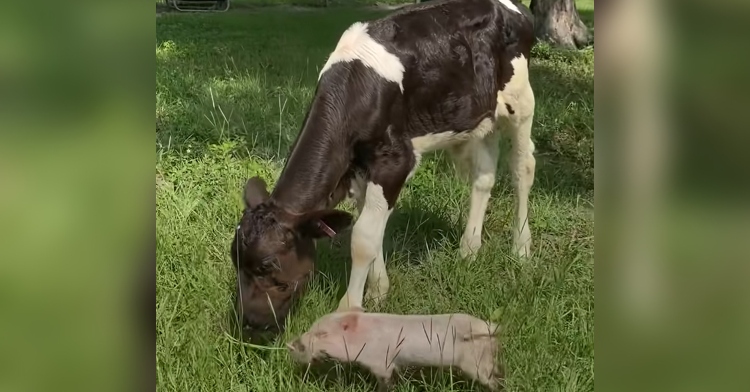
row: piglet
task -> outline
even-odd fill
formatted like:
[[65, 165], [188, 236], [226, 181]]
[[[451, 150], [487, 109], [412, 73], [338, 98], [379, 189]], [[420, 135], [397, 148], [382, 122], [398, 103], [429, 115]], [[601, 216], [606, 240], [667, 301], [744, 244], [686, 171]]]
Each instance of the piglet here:
[[379, 381], [379, 391], [388, 391], [393, 373], [404, 366], [452, 367], [461, 369], [466, 375], [493, 390], [499, 390], [503, 375], [502, 366], [496, 363], [498, 326], [466, 314], [414, 315], [401, 315], [377, 313], [366, 313], [357, 308], [349, 311], [327, 314], [316, 321], [307, 332], [286, 345], [295, 362], [306, 364], [329, 359], [361, 365], [373, 373]]

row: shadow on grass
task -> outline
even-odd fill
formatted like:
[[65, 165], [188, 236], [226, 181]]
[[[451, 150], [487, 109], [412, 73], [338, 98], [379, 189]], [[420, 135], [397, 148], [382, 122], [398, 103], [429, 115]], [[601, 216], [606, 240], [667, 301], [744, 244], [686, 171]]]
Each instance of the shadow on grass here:
[[[407, 204], [396, 209], [392, 214], [386, 229], [383, 247], [387, 268], [392, 268], [394, 263], [418, 264], [425, 261], [430, 250], [434, 249], [443, 248], [446, 241], [457, 244], [462, 229], [451, 222], [445, 217], [435, 213], [430, 209], [413, 206], [407, 200]], [[351, 262], [351, 228], [331, 240], [322, 240], [318, 243], [316, 268], [318, 272], [328, 277], [328, 281], [339, 287], [337, 298], [343, 297], [348, 284]]]

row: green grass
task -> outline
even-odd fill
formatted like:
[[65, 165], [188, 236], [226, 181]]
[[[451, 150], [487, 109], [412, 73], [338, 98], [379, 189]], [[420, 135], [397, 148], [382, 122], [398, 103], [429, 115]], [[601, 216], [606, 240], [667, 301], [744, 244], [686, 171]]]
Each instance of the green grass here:
[[[228, 251], [233, 229], [241, 213], [241, 192], [245, 179], [258, 173], [273, 185], [312, 96], [318, 71], [342, 31], [353, 21], [379, 16], [381, 12], [337, 8], [302, 12], [278, 10], [243, 11], [200, 15], [165, 15], [157, 20], [156, 165], [157, 187], [157, 386], [159, 391], [373, 391], [373, 380], [362, 373], [334, 371], [313, 375], [293, 366], [285, 351], [259, 349], [239, 344], [231, 338], [229, 316], [234, 275]], [[385, 246], [392, 296], [377, 310], [398, 313], [466, 312], [502, 323], [508, 391], [593, 391], [593, 339], [593, 50], [566, 52], [541, 45], [535, 49], [531, 73], [537, 104], [533, 137], [538, 149], [536, 182], [529, 201], [536, 256], [524, 263], [510, 255], [513, 194], [503, 160], [486, 219], [483, 250], [477, 260], [469, 264], [458, 259], [457, 248], [468, 206], [469, 187], [455, 176], [440, 152], [428, 158], [404, 191], [388, 226]], [[333, 310], [345, 289], [349, 269], [348, 232], [338, 239], [318, 244], [319, 270], [309, 291], [289, 320], [288, 331], [274, 343], [274, 348], [307, 328], [315, 318]], [[472, 391], [468, 382], [447, 372], [428, 371], [398, 382], [395, 391]]]

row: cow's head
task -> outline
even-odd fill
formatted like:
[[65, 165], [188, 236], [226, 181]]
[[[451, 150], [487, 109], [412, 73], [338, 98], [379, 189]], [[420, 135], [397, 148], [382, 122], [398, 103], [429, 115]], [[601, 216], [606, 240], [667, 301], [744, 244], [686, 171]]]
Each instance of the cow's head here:
[[270, 200], [265, 182], [257, 176], [247, 181], [244, 194], [245, 209], [239, 224], [236, 228], [231, 250], [232, 260], [237, 272], [237, 311], [242, 321], [242, 327], [251, 338], [259, 336], [267, 332], [279, 332], [283, 330], [285, 319], [294, 300], [302, 294], [314, 270], [315, 252], [314, 239], [333, 236], [351, 225], [352, 217], [349, 213], [331, 209], [316, 211], [298, 215], [287, 212]]

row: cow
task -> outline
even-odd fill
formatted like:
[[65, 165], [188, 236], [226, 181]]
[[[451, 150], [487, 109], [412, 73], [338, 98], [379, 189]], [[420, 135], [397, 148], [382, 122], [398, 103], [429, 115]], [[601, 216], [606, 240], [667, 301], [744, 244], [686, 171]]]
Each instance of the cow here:
[[[332, 237], [351, 226], [351, 274], [346, 293], [339, 302], [338, 311], [362, 306], [363, 299], [377, 303], [386, 297], [390, 286], [385, 266], [382, 245], [387, 222], [395, 207], [401, 190], [417, 169], [422, 155], [437, 150], [446, 150], [469, 178], [471, 190], [467, 223], [459, 244], [460, 257], [472, 258], [482, 246], [482, 227], [496, 174], [500, 139], [504, 136], [511, 140], [510, 169], [515, 195], [514, 252], [523, 257], [530, 256], [532, 235], [528, 222], [528, 200], [535, 173], [534, 143], [530, 140], [535, 101], [529, 78], [530, 52], [535, 43], [532, 14], [516, 0], [439, 0], [408, 6], [370, 22], [356, 22], [345, 30], [321, 70], [314, 96], [275, 187], [269, 193], [265, 182], [256, 176], [247, 181], [244, 192], [245, 207], [231, 246], [231, 256], [237, 272], [237, 310], [249, 332], [281, 331], [293, 301], [302, 295], [314, 269], [316, 238]], [[354, 199], [359, 213], [355, 223], [352, 214], [334, 208], [347, 197]]]

